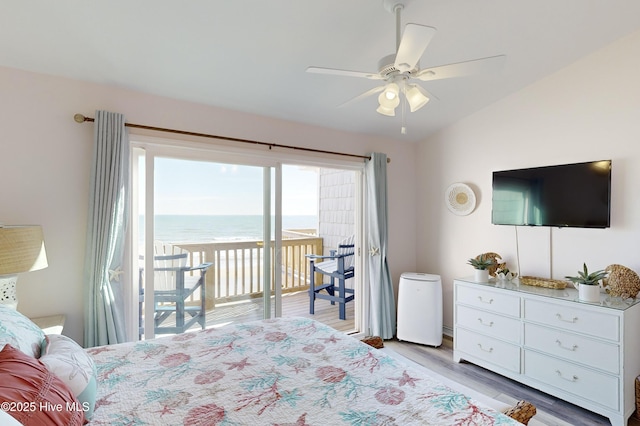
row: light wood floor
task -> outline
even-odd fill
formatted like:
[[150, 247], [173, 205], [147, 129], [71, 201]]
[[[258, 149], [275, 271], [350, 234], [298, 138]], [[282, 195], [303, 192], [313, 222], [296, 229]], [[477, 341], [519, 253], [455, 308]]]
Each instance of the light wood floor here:
[[[394, 340], [385, 341], [385, 346], [405, 357], [426, 367], [441, 375], [490, 397], [501, 400], [500, 395], [505, 395], [508, 399], [519, 400], [523, 399], [532, 403], [539, 409], [551, 415], [572, 425], [610, 425], [609, 419], [601, 416], [509, 379], [467, 362], [455, 363], [453, 359], [453, 343], [451, 338], [446, 336], [441, 347], [437, 348]], [[628, 426], [640, 426], [640, 421], [633, 416], [628, 421]]]

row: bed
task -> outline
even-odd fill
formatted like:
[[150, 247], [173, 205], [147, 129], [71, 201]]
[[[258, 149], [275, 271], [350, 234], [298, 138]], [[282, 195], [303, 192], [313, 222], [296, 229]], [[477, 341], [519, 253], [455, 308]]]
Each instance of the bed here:
[[[389, 425], [516, 425], [520, 422], [480, 404], [426, 376], [417, 369], [401, 364], [381, 351], [311, 319], [303, 318], [288, 318], [243, 323], [143, 341], [91, 348], [82, 351], [92, 365], [96, 380], [89, 425]], [[45, 359], [51, 351], [44, 344], [41, 356]], [[87, 413], [86, 402], [79, 398], [80, 406]]]

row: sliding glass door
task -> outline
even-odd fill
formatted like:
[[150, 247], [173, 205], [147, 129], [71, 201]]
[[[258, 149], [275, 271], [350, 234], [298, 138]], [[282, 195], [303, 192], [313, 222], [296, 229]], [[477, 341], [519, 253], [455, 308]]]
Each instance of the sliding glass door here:
[[[136, 288], [132, 289], [129, 316], [129, 331], [144, 339], [158, 334], [154, 320], [160, 312], [170, 310], [172, 306], [153, 303], [158, 293], [166, 288], [167, 273], [158, 274], [158, 262], [153, 260], [160, 254], [186, 253], [185, 267], [191, 268], [206, 264], [204, 283], [205, 293], [206, 327], [217, 327], [228, 323], [283, 316], [306, 316], [315, 318], [345, 332], [357, 331], [361, 323], [363, 297], [360, 257], [356, 263], [356, 277], [348, 282], [348, 288], [355, 288], [356, 300], [347, 305], [347, 320], [339, 320], [338, 307], [326, 301], [317, 302], [315, 316], [310, 315], [309, 283], [310, 275], [308, 254], [326, 255], [346, 238], [360, 235], [362, 173], [356, 168], [331, 168], [324, 165], [273, 162], [263, 157], [150, 143], [133, 143], [133, 214], [131, 243], [134, 263], [140, 265], [135, 274]], [[199, 291], [185, 298], [185, 311], [201, 304]], [[199, 271], [195, 270], [185, 276], [184, 285], [197, 280]], [[172, 327], [175, 314], [170, 312], [165, 321]], [[201, 326], [197, 320], [189, 330], [196, 330]]]

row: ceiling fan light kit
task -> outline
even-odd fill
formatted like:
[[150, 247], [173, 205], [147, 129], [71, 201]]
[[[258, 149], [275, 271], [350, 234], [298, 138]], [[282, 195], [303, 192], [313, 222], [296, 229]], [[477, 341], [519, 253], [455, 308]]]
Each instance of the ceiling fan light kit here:
[[[376, 111], [382, 115], [395, 116], [395, 108], [400, 104], [399, 87], [397, 83], [390, 83], [385, 86], [378, 98], [379, 107]], [[414, 84], [406, 84], [406, 80], [401, 80], [402, 92], [410, 108], [410, 112], [415, 112], [427, 104], [430, 100], [426, 91], [419, 86]]]
[[[364, 78], [375, 80], [382, 80], [386, 84], [371, 89], [364, 93], [341, 105], [343, 106], [370, 96], [379, 92], [377, 113], [388, 116], [395, 117], [395, 109], [400, 105], [401, 93], [409, 107], [410, 112], [416, 112], [427, 104], [434, 96], [421, 86], [408, 83], [413, 79], [425, 81], [458, 77], [484, 72], [492, 71], [502, 64], [504, 55], [466, 61], [458, 63], [420, 69], [419, 64], [420, 59], [436, 32], [435, 28], [423, 25], [410, 23], [405, 26], [403, 34], [401, 30], [401, 13], [405, 6], [411, 0], [405, 0], [401, 3], [396, 0], [383, 0], [383, 4], [386, 10], [395, 14], [396, 22], [396, 53], [383, 57], [378, 64], [378, 72], [367, 72], [353, 71], [330, 68], [308, 67], [306, 72]], [[404, 123], [404, 104], [403, 102], [402, 115], [403, 124], [401, 130], [402, 135], [407, 132]]]

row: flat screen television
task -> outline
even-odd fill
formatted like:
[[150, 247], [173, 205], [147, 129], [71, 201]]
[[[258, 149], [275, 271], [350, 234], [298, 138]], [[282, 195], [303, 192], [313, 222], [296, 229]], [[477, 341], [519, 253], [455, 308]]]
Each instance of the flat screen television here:
[[598, 228], [606, 228], [610, 226], [611, 174], [611, 160], [589, 162], [499, 171], [493, 171], [492, 214], [492, 223], [500, 225]]

